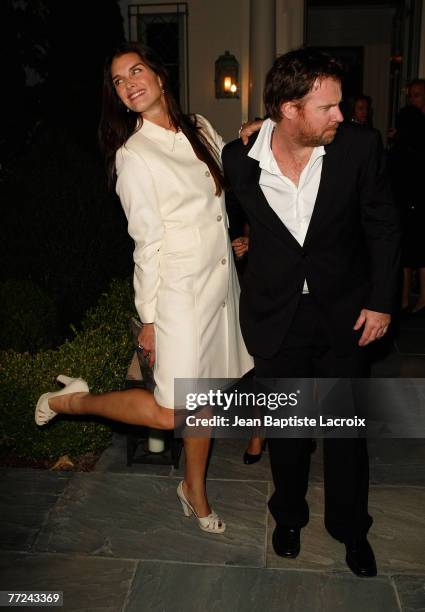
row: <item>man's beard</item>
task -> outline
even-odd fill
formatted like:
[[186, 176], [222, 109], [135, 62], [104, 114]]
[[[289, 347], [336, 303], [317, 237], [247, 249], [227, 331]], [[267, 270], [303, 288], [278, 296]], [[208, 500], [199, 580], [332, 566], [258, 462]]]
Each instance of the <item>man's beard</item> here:
[[297, 140], [300, 145], [307, 147], [314, 147], [326, 145], [330, 144], [334, 140], [338, 125], [334, 128], [328, 128], [322, 132], [323, 133], [318, 134], [313, 131], [308, 123], [304, 122], [300, 127]]

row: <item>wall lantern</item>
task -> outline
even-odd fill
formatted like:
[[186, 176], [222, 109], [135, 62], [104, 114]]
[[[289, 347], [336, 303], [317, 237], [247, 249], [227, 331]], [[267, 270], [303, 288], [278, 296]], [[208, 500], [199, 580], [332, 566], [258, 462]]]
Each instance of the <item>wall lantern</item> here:
[[225, 51], [224, 55], [219, 56], [215, 63], [215, 92], [216, 98], [239, 98], [239, 64], [235, 56], [229, 53], [229, 51]]

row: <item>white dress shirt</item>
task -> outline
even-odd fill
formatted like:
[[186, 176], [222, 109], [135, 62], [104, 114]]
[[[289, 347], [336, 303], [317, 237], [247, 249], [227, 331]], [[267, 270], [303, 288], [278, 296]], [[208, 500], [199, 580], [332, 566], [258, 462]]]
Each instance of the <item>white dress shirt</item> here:
[[[271, 149], [271, 141], [275, 124], [272, 120], [268, 119], [264, 121], [256, 141], [250, 150], [248, 156], [258, 161], [261, 169], [259, 184], [269, 205], [302, 247], [306, 236], [317, 196], [321, 177], [323, 157], [326, 153], [323, 146], [315, 147], [308, 162], [300, 175], [298, 186], [290, 179], [281, 172]], [[304, 281], [303, 293], [308, 293], [307, 283]]]

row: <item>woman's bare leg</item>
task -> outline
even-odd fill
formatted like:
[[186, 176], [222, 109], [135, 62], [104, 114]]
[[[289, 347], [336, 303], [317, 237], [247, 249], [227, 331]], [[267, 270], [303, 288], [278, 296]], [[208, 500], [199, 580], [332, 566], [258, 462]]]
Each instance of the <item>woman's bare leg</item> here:
[[255, 435], [250, 438], [246, 451], [246, 452], [252, 455], [257, 455], [261, 454], [262, 450], [263, 442], [263, 438]]
[[[57, 413], [79, 415], [94, 415], [129, 424], [142, 425], [158, 429], [172, 429], [174, 425], [174, 411], [159, 405], [151, 392], [141, 389], [130, 389], [126, 390], [96, 395], [88, 393], [71, 393], [49, 399], [49, 407]], [[207, 501], [205, 479], [208, 456], [210, 445], [210, 437], [191, 438], [184, 438], [186, 461], [183, 487], [184, 493], [195, 509], [198, 515], [202, 517], [210, 515], [211, 509]]]
[[206, 494], [206, 484], [205, 480], [207, 463], [211, 439], [207, 437], [190, 437], [184, 439], [184, 444], [186, 460], [185, 471], [183, 486], [183, 492], [195, 509], [198, 515], [202, 517], [207, 516], [212, 512], [208, 502]]
[[96, 395], [88, 393], [72, 393], [59, 396], [49, 399], [49, 406], [54, 412], [66, 414], [83, 415], [94, 415], [129, 424], [142, 425], [158, 429], [174, 429], [174, 411], [159, 405], [156, 401], [153, 393], [143, 389], [135, 389], [123, 390]]

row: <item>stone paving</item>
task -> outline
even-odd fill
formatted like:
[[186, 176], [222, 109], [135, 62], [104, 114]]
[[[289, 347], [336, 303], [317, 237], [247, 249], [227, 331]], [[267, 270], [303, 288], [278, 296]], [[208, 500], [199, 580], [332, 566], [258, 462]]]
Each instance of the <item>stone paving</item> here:
[[[273, 523], [266, 506], [271, 487], [267, 452], [259, 464], [245, 467], [241, 460], [244, 444], [243, 440], [216, 440], [207, 477], [210, 502], [226, 520], [228, 527], [224, 535], [216, 536], [200, 531], [194, 520], [185, 518], [176, 499], [176, 488], [183, 471], [164, 466], [126, 465], [124, 437], [115, 433], [113, 443], [104, 453], [92, 473], [49, 472], [40, 470], [0, 469], [0, 590], [63, 590], [65, 610], [114, 612], [241, 611], [255, 610], [300, 612], [319, 611], [416, 612], [425, 609], [425, 439], [370, 441], [371, 477], [370, 510], [375, 519], [369, 537], [377, 556], [379, 576], [371, 580], [354, 577], [344, 563], [344, 547], [329, 536], [323, 527], [323, 494], [320, 443], [313, 457], [309, 494], [311, 521], [302, 532], [302, 550], [297, 560], [285, 560], [276, 556], [271, 546]], [[375, 376], [425, 376], [425, 319], [405, 322], [388, 356], [375, 363]]]

